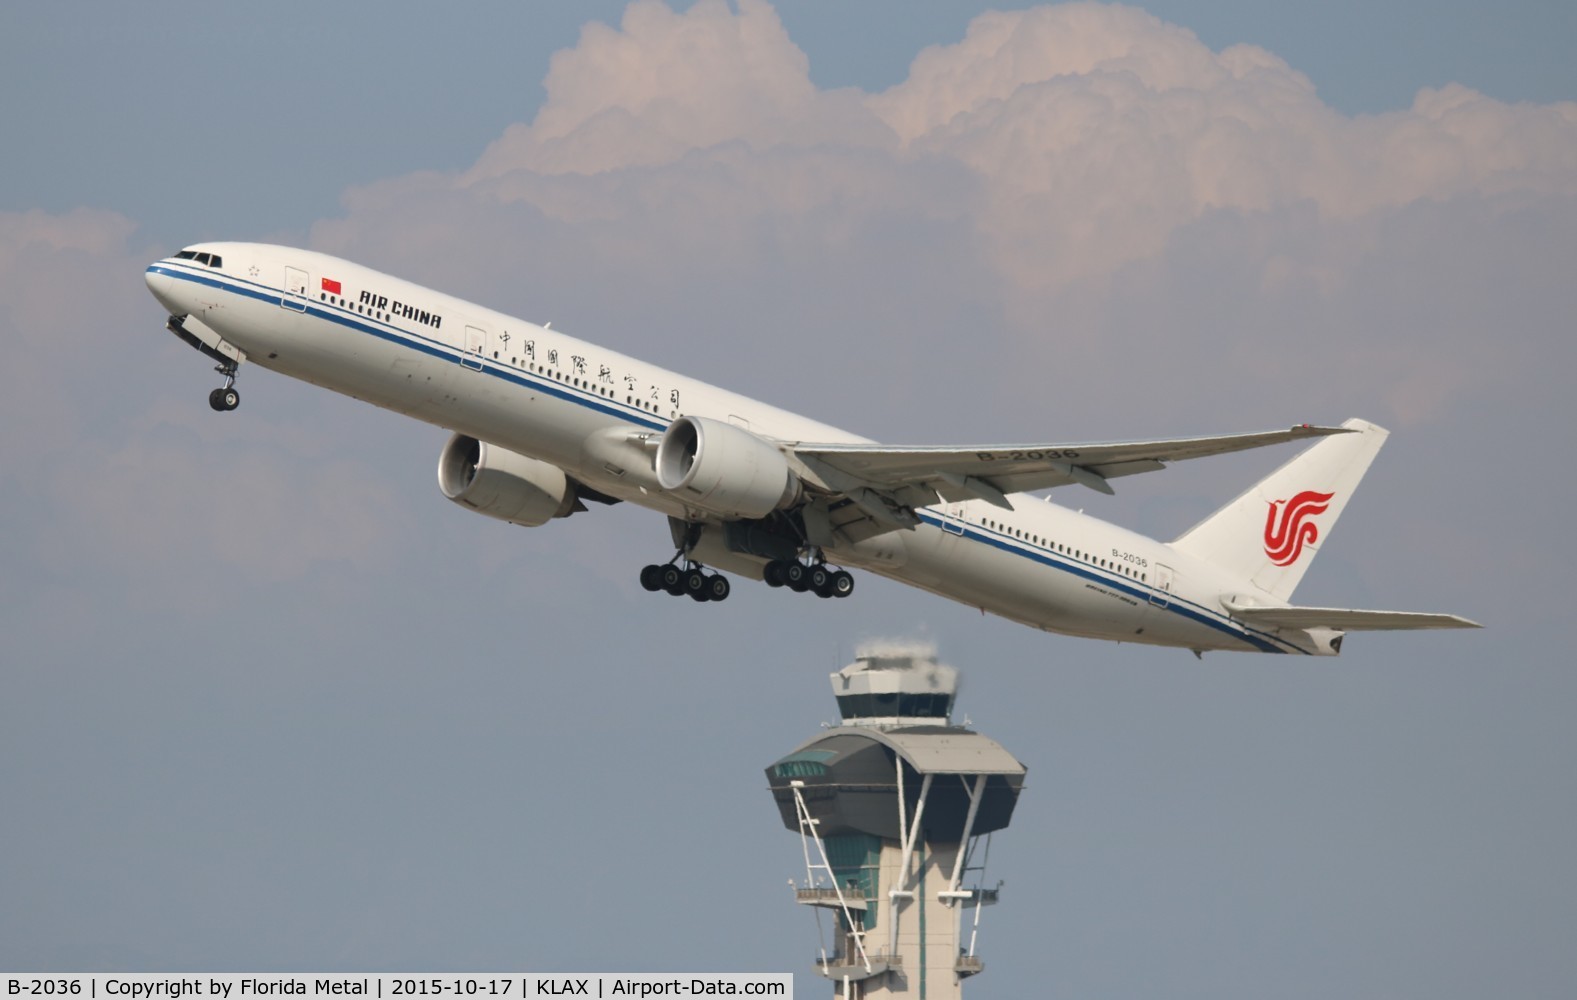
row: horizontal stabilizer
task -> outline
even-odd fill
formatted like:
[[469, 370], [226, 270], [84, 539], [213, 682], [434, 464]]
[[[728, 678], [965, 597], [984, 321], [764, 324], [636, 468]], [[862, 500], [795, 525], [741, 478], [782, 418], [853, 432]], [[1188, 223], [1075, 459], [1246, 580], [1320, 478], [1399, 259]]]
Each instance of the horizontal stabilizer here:
[[1308, 607], [1270, 607], [1244, 606], [1227, 603], [1226, 607], [1235, 618], [1247, 624], [1261, 627], [1306, 629], [1325, 628], [1343, 631], [1377, 631], [1483, 627], [1477, 623], [1459, 616], [1447, 614]]

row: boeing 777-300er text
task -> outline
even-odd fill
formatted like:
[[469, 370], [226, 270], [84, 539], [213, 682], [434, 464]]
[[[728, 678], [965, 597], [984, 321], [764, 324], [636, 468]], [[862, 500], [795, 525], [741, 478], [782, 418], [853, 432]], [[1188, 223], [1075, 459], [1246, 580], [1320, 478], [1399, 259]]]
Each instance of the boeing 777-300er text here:
[[[1388, 433], [1367, 421], [1225, 436], [1099, 444], [886, 446], [577, 339], [321, 253], [264, 244], [204, 242], [147, 267], [146, 284], [169, 314], [168, 329], [218, 363], [225, 384], [209, 395], [214, 410], [235, 409], [237, 370], [246, 361], [454, 431], [438, 458], [438, 483], [446, 497], [478, 513], [528, 527], [586, 510], [585, 503], [633, 502], [668, 515], [676, 555], [639, 573], [645, 588], [721, 602], [731, 589], [721, 570], [823, 597], [847, 597], [855, 580], [843, 566], [860, 568], [1040, 629], [1073, 635], [1191, 649], [1335, 655], [1346, 631], [1475, 626], [1452, 615], [1291, 606], [1288, 601]], [[1177, 461], [1304, 439], [1319, 440], [1229, 504], [1171, 542], [1154, 540], [1042, 499], [1029, 492], [1070, 485], [1111, 494], [1110, 481]]]

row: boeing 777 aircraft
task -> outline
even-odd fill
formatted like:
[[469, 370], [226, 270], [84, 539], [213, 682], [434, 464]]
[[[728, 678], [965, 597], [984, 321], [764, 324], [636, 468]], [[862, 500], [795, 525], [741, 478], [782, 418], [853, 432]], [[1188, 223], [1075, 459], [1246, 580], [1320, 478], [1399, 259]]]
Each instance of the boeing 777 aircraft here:
[[[855, 580], [843, 566], [860, 568], [1041, 629], [1073, 635], [1191, 649], [1336, 655], [1348, 630], [1477, 627], [1453, 615], [1291, 606], [1290, 598], [1388, 433], [1367, 421], [1235, 435], [1116, 443], [941, 446], [886, 446], [540, 326], [320, 253], [274, 245], [226, 242], [195, 245], [147, 267], [146, 284], [169, 314], [168, 329], [215, 361], [225, 381], [209, 397], [218, 412], [237, 407], [236, 375], [246, 361], [454, 431], [437, 461], [443, 495], [477, 513], [529, 527], [588, 510], [586, 504], [636, 503], [668, 515], [676, 554], [640, 572], [645, 589], [706, 601], [725, 600], [731, 583], [716, 569], [822, 597], [847, 597]], [[1154, 540], [1042, 499], [1030, 493], [1068, 485], [1111, 494], [1110, 481], [1182, 460], [1307, 439], [1316, 443], [1171, 543]]]

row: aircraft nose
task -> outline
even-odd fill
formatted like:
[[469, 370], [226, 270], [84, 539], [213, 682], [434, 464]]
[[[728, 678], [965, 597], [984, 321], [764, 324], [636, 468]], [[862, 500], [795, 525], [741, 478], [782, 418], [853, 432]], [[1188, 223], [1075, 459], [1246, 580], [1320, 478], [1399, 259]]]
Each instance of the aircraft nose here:
[[145, 281], [152, 295], [170, 312], [174, 314], [182, 312], [174, 301], [173, 290], [174, 280], [162, 270], [158, 264], [153, 264], [148, 267], [145, 273]]

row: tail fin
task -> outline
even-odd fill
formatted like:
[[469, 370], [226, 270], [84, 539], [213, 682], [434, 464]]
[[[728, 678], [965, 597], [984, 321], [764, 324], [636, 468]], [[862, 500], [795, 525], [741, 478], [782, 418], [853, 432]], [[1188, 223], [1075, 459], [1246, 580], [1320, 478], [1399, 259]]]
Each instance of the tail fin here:
[[1349, 499], [1390, 432], [1365, 420], [1351, 419], [1341, 425], [1357, 433], [1332, 435], [1317, 442], [1209, 517], [1177, 538], [1172, 548], [1228, 569], [1275, 599], [1288, 602], [1321, 545], [1325, 542]]

